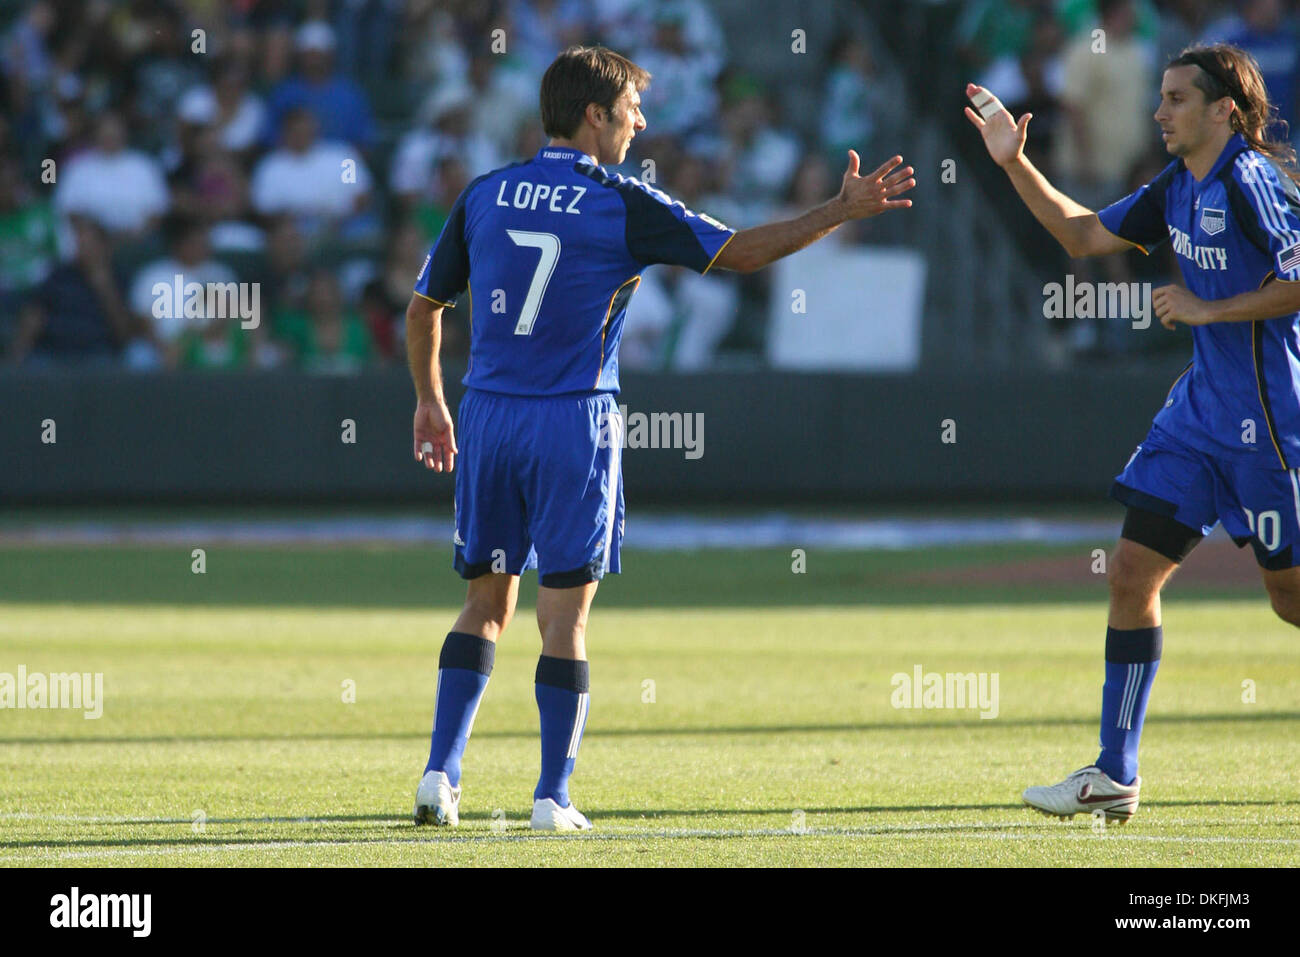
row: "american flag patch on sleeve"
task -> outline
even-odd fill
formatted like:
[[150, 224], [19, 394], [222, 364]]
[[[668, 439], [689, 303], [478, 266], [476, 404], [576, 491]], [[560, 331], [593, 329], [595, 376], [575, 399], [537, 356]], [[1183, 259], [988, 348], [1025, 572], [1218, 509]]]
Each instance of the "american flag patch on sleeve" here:
[[1288, 248], [1281, 251], [1278, 255], [1279, 270], [1283, 272], [1287, 272], [1300, 266], [1300, 242]]

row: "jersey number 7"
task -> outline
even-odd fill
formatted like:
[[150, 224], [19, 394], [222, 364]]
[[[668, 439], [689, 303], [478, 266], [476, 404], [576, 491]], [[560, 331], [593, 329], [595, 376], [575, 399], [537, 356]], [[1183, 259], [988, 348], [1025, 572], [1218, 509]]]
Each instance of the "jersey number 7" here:
[[536, 248], [540, 251], [539, 261], [532, 277], [522, 309], [514, 331], [514, 335], [530, 335], [541, 306], [542, 299], [559, 257], [561, 246], [559, 238], [555, 234], [517, 230], [507, 230], [508, 237], [518, 246]]

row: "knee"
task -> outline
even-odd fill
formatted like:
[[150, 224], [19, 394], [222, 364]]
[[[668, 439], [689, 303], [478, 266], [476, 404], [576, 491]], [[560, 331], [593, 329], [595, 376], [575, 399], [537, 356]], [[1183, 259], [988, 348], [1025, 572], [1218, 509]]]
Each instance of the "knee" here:
[[1117, 601], [1128, 604], [1147, 604], [1158, 594], [1159, 586], [1158, 581], [1150, 577], [1120, 550], [1116, 554], [1109, 567], [1108, 582], [1111, 595]]
[[490, 593], [468, 595], [464, 608], [464, 615], [481, 626], [486, 638], [495, 641], [510, 622], [513, 612], [508, 596]]
[[539, 605], [537, 614], [539, 629], [543, 635], [557, 636], [562, 635], [569, 635], [580, 636], [584, 635], [587, 622], [587, 611], [581, 608], [551, 609], [544, 609]]
[[1300, 589], [1288, 589], [1276, 588], [1270, 590], [1270, 597], [1272, 608], [1280, 619], [1296, 627], [1300, 627]]

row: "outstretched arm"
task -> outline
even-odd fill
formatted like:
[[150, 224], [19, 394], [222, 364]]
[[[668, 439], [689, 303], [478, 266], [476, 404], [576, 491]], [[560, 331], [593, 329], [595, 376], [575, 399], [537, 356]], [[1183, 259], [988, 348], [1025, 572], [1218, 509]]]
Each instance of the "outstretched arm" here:
[[406, 311], [406, 340], [408, 363], [417, 395], [417, 406], [414, 418], [413, 431], [415, 459], [430, 469], [449, 472], [453, 470], [457, 449], [451, 415], [444, 400], [439, 360], [441, 318], [443, 306], [414, 293]]
[[866, 176], [859, 176], [859, 156], [850, 149], [848, 167], [843, 178], [842, 189], [836, 197], [793, 219], [775, 222], [737, 232], [718, 255], [714, 265], [727, 269], [747, 273], [764, 267], [819, 240], [847, 221], [872, 217], [888, 210], [911, 207], [911, 200], [893, 198], [916, 185], [911, 167], [896, 168], [902, 163], [902, 156], [895, 156]]
[[991, 92], [972, 83], [967, 85], [966, 94], [979, 108], [979, 112], [967, 106], [964, 114], [980, 132], [991, 158], [1006, 172], [1018, 194], [1036, 218], [1056, 239], [1071, 257], [1076, 258], [1124, 251], [1130, 244], [1105, 228], [1095, 213], [1059, 191], [1032, 164], [1023, 153], [1031, 113], [1025, 113], [1017, 123]]

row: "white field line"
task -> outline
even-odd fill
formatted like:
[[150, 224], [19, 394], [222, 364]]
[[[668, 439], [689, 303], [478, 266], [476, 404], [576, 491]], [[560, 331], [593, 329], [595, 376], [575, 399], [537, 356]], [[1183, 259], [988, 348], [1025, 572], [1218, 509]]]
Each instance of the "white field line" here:
[[[671, 829], [652, 831], [626, 829], [569, 835], [535, 834], [516, 826], [512, 830], [431, 838], [294, 841], [202, 843], [189, 847], [106, 848], [86, 850], [66, 850], [55, 847], [34, 847], [0, 853], [0, 861], [12, 861], [36, 856], [46, 859], [85, 859], [341, 847], [379, 846], [433, 848], [443, 844], [480, 843], [515, 843], [540, 840], [566, 839], [584, 841], [642, 841], [646, 840], [790, 837], [816, 838], [853, 836], [916, 839], [1064, 841], [1068, 840], [1111, 841], [1119, 843], [1265, 845], [1300, 846], [1300, 838], [1287, 838], [1122, 834], [1111, 828], [1104, 838], [1083, 827], [1049, 829], [1053, 825], [1035, 824], [991, 824], [919, 825], [813, 828], [798, 834], [790, 829]], [[1201, 822], [1160, 822], [1167, 826], [1205, 824]], [[1254, 824], [1258, 822], [1243, 821], [1226, 823]], [[1022, 833], [1008, 833], [1018, 828]]]
[[[414, 827], [406, 815], [396, 814], [390, 817], [355, 815], [317, 817], [285, 815], [227, 818], [206, 817], [202, 819], [206, 825], [231, 824], [294, 823], [354, 826], [367, 824], [378, 827]], [[1078, 826], [1062, 823], [1054, 824], [1035, 816], [1023, 821], [868, 825], [861, 828], [847, 827], [809, 828], [808, 833], [859, 833], [879, 829], [884, 832], [921, 831], [962, 829], [981, 830]], [[0, 812], [0, 820], [102, 824], [123, 826], [165, 824], [192, 825], [193, 817], [161, 817], [68, 815], [26, 812]], [[1150, 823], [1165, 827], [1286, 825], [1300, 822], [1238, 818], [1228, 820], [1217, 817], [1196, 819], [1159, 819]], [[719, 836], [736, 835], [783, 835], [797, 833], [790, 828], [771, 829], [668, 829], [653, 833], [659, 834]], [[601, 826], [600, 833], [633, 836], [651, 833], [634, 828]], [[1002, 811], [1017, 813], [1029, 810], [1028, 806], [1008, 805]], [[505, 827], [521, 827], [528, 814], [522, 813], [514, 820], [521, 823]], [[1119, 825], [1111, 825], [1109, 833], [1122, 833]], [[1080, 821], [1087, 821], [1089, 816], [1080, 812]], [[789, 813], [778, 808], [773, 814]], [[422, 834], [433, 830], [422, 829]]]

